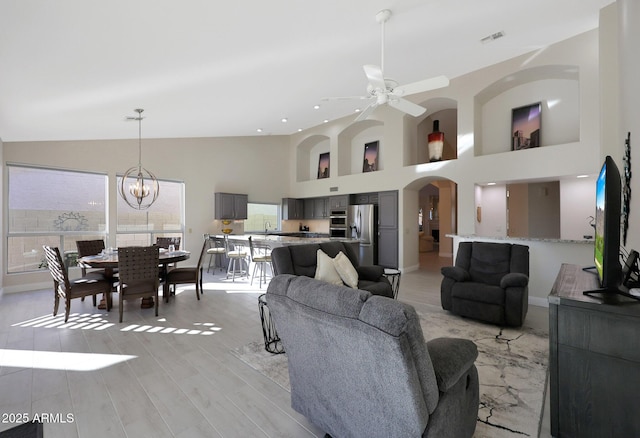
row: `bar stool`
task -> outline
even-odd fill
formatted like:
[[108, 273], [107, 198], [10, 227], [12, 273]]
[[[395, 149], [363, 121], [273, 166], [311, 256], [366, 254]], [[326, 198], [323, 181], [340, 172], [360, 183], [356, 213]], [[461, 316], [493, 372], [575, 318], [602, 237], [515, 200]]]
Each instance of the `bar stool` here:
[[268, 245], [259, 243], [254, 243], [250, 235], [249, 240], [251, 260], [254, 265], [253, 273], [251, 279], [251, 286], [256, 275], [256, 270], [259, 270], [259, 274], [260, 278], [259, 282], [259, 286], [261, 289], [263, 281], [266, 285], [267, 266], [271, 269], [271, 276], [273, 276], [273, 271], [271, 253], [271, 249]]
[[[227, 279], [231, 274], [233, 283], [237, 274], [241, 276], [248, 276], [248, 253], [243, 250], [241, 246], [235, 246], [232, 248], [227, 234], [225, 237], [225, 244], [226, 256], [229, 260], [229, 263], [227, 271]], [[243, 262], [247, 267], [247, 269], [243, 269]]]
[[212, 238], [209, 234], [205, 234], [205, 239], [208, 239], [210, 243], [213, 241], [213, 246], [208, 248], [206, 252], [209, 256], [209, 262], [207, 272], [209, 273], [213, 262], [214, 270], [216, 266], [223, 270], [223, 257], [226, 252], [223, 240], [219, 238], [213, 237]]

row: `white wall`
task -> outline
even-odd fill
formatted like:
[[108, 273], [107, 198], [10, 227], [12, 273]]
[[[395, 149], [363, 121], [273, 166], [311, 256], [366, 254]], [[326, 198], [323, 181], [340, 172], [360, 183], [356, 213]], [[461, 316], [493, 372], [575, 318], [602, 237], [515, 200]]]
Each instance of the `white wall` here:
[[[4, 193], [4, 164], [0, 169], [0, 193]], [[6, 239], [2, 238], [4, 239], [0, 239], [0, 254], [3, 254], [2, 260], [6, 260], [5, 253], [5, 245]], [[2, 212], [3, 212], [0, 216], [0, 229], [4, 233], [5, 228], [4, 223], [5, 214], [5, 210], [3, 207]], [[4, 163], [4, 145], [2, 140], [0, 137], [0, 162]], [[0, 279], [4, 278], [4, 269], [5, 265], [4, 263], [0, 263]], [[4, 283], [0, 281], [0, 297], [3, 293], [3, 287]], [[0, 205], [6, 205], [4, 202]]]
[[596, 176], [570, 179], [560, 181], [561, 235], [561, 239], [574, 240], [580, 240], [585, 238], [585, 236], [594, 236], [594, 230], [590, 223], [589, 216], [593, 217], [595, 213], [595, 196]]
[[474, 234], [481, 236], [492, 237], [505, 237], [507, 224], [507, 208], [506, 185], [495, 185], [480, 188], [480, 198], [475, 206], [481, 207], [481, 221], [477, 223], [476, 229]]
[[[640, 217], [640, 177], [638, 153], [640, 141], [640, 110], [638, 102], [640, 102], [640, 57], [638, 57], [638, 44], [640, 40], [640, 3], [636, 0], [617, 0], [616, 26], [619, 43], [619, 77], [607, 77], [608, 84], [619, 83], [618, 93], [620, 98], [618, 126], [613, 127], [612, 132], [618, 132], [619, 157], [616, 161], [622, 170], [622, 154], [623, 140], [626, 136], [627, 132], [631, 132], [632, 157], [632, 171], [631, 188], [632, 192], [630, 214], [630, 224], [627, 244], [627, 248], [640, 249], [640, 229], [637, 225]], [[608, 135], [611, 131], [606, 131]], [[615, 135], [612, 140], [616, 139]]]

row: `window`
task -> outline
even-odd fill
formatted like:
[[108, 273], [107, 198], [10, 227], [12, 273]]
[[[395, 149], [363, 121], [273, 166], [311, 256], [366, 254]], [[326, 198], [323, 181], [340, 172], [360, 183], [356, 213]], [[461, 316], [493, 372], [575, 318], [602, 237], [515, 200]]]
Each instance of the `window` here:
[[263, 232], [267, 229], [270, 230], [280, 230], [280, 204], [258, 203], [248, 203], [248, 214], [247, 218], [244, 222], [244, 228], [245, 232]]
[[42, 245], [58, 246], [67, 266], [75, 265], [76, 240], [105, 239], [107, 230], [106, 198], [107, 192], [107, 175], [94, 173], [32, 167], [10, 164], [7, 166], [8, 176], [8, 224], [7, 273], [15, 273], [46, 269], [45, 259]]
[[[184, 231], [184, 183], [175, 181], [159, 180], [159, 195], [155, 203], [145, 210], [137, 210], [130, 207], [118, 194], [117, 199], [117, 233], [116, 240], [117, 246], [146, 246], [155, 243], [157, 237], [183, 237]], [[116, 191], [122, 177], [118, 176], [117, 180]]]

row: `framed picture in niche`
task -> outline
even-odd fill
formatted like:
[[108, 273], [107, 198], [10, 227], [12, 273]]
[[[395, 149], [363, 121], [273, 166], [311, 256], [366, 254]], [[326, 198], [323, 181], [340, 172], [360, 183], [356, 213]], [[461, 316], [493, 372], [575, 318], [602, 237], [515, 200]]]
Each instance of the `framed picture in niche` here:
[[536, 103], [512, 109], [511, 138], [511, 150], [517, 150], [533, 148], [540, 146], [541, 124], [541, 102]]
[[330, 174], [330, 152], [322, 153], [319, 156], [318, 170], [317, 175], [317, 179], [329, 178]]
[[375, 141], [373, 142], [365, 143], [364, 147], [363, 168], [362, 172], [372, 172], [378, 170], [378, 155], [379, 141]]

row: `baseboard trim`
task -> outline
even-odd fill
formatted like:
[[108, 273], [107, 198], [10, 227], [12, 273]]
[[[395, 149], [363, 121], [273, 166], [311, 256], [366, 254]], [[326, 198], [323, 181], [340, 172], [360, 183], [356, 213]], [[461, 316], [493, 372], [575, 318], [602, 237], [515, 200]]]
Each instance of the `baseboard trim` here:
[[530, 305], [533, 305], [541, 307], [549, 307], [548, 299], [539, 297], [530, 296], [528, 301]]
[[48, 289], [53, 289], [52, 280], [47, 282], [43, 282], [26, 284], [22, 284], [11, 286], [4, 286], [2, 289], [3, 293], [7, 294], [12, 293], [28, 292], [37, 290]]

